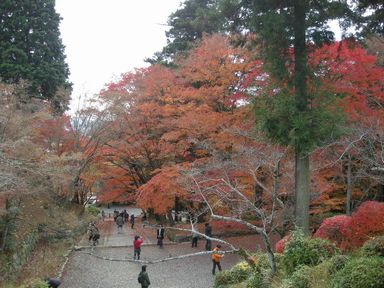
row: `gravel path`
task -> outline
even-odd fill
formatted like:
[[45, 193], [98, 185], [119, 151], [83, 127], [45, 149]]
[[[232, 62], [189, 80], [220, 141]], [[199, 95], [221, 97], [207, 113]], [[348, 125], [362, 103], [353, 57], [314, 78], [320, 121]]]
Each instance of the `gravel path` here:
[[[106, 235], [100, 240], [105, 246], [90, 247], [72, 253], [69, 260], [64, 273], [62, 287], [67, 288], [94, 288], [98, 287], [109, 288], [115, 288], [140, 287], [137, 281], [137, 276], [141, 269], [141, 263], [131, 261], [133, 257], [133, 247], [124, 245], [132, 240], [134, 233], [144, 229], [138, 228], [133, 231], [126, 226], [123, 234], [117, 234], [113, 222], [106, 222], [101, 225], [104, 232], [109, 231], [113, 234]], [[147, 270], [152, 284], [151, 288], [159, 287], [176, 288], [204, 288], [213, 286], [213, 277], [211, 273], [212, 264], [209, 255], [202, 255], [153, 264], [148, 264]], [[172, 257], [180, 255], [203, 251], [204, 247], [205, 241], [199, 241], [198, 248], [191, 248], [190, 243], [172, 244], [165, 244], [162, 250], [152, 243], [156, 241], [150, 236], [152, 231], [150, 229], [147, 233], [146, 242], [142, 247], [141, 259], [145, 261], [150, 261]], [[240, 259], [235, 255], [226, 255], [222, 261], [222, 265], [223, 269], [228, 269]], [[109, 258], [115, 261], [101, 259], [104, 258]], [[83, 243], [88, 243], [84, 239]]]
[[[95, 288], [99, 287], [108, 288], [113, 288], [141, 287], [137, 281], [137, 276], [141, 269], [141, 263], [111, 261], [98, 258], [84, 253], [89, 251], [76, 251], [72, 255], [63, 278], [63, 283], [62, 287], [73, 288]], [[149, 264], [147, 270], [152, 284], [150, 288], [162, 287], [173, 288], [197, 288], [212, 287], [213, 283], [213, 277], [211, 273], [211, 261], [209, 256], [205, 255], [154, 264]], [[196, 251], [191, 248], [188, 243], [173, 245], [165, 245], [163, 249], [153, 246], [146, 246], [142, 248], [142, 260], [148, 260], [160, 259], [191, 252]], [[97, 255], [117, 259], [131, 259], [133, 253], [132, 248], [97, 248], [92, 252]], [[237, 255], [226, 255], [222, 261], [223, 269], [229, 269], [232, 264], [238, 261]], [[203, 248], [203, 241], [199, 244]]]
[[[136, 278], [141, 269], [142, 263], [132, 261], [133, 257], [133, 249], [132, 244], [134, 235], [143, 235], [145, 239], [142, 249], [141, 259], [148, 261], [157, 260], [175, 256], [204, 251], [205, 240], [200, 240], [197, 248], [192, 248], [190, 243], [173, 244], [166, 241], [163, 250], [156, 246], [155, 229], [143, 228], [138, 220], [133, 231], [129, 225], [124, 225], [123, 233], [118, 234], [113, 219], [107, 219], [99, 224], [101, 235], [100, 244], [94, 248], [89, 246], [86, 235], [78, 245], [85, 247], [79, 251], [73, 251], [67, 264], [63, 275], [61, 288], [126, 288], [141, 287]], [[151, 283], [151, 288], [207, 288], [212, 287], [214, 278], [211, 273], [212, 263], [209, 255], [202, 255], [153, 264], [147, 264], [147, 269]], [[240, 260], [237, 255], [229, 254], [222, 259], [222, 269], [228, 269]], [[248, 246], [252, 243], [253, 249], [260, 245], [252, 235], [251, 237], [241, 237], [241, 241], [247, 242]], [[110, 258], [114, 260], [105, 260], [101, 257]]]

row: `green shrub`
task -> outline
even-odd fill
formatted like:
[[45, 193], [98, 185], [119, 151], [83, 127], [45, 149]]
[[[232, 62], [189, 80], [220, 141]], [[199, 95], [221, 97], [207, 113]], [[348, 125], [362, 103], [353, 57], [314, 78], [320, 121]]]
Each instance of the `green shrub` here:
[[329, 274], [333, 275], [334, 274], [341, 270], [349, 260], [350, 259], [348, 256], [344, 255], [336, 255], [331, 258], [330, 258], [328, 262], [329, 262], [328, 270]]
[[[17, 249], [17, 240], [15, 239], [15, 235], [18, 228], [17, 219], [18, 221], [18, 216], [20, 212], [19, 208], [11, 205], [10, 207], [7, 207], [4, 214], [0, 216], [0, 244], [5, 249], [2, 252], [14, 253]], [[4, 232], [7, 231], [7, 233]]]
[[99, 213], [100, 211], [101, 210], [96, 207], [91, 205], [88, 206], [86, 206], [85, 209], [86, 213], [91, 214], [89, 215], [97, 216]]
[[329, 286], [331, 288], [384, 288], [384, 259], [379, 257], [365, 257], [363, 258], [355, 258], [346, 263], [343, 269], [336, 273], [333, 278]]
[[302, 266], [298, 267], [296, 271], [288, 278], [284, 278], [279, 288], [322, 288], [326, 287], [329, 282], [329, 261], [325, 261], [315, 266]]
[[241, 262], [237, 264], [231, 269], [226, 271], [219, 272], [215, 278], [214, 288], [224, 287], [227, 285], [240, 283], [244, 281], [252, 274], [252, 270], [250, 266], [245, 262]]
[[298, 269], [291, 275], [290, 280], [291, 285], [296, 288], [308, 288], [310, 287], [311, 271], [311, 267], [307, 266], [302, 266]]
[[259, 272], [271, 269], [268, 257], [269, 256], [265, 253], [256, 253], [251, 255], [256, 259], [255, 264], [255, 270], [259, 271]]
[[28, 284], [17, 287], [19, 288], [49, 288], [48, 284], [47, 283], [47, 282], [37, 279], [33, 279], [35, 280], [31, 280]]
[[166, 238], [173, 242], [177, 241], [176, 240], [176, 236], [175, 231], [169, 230], [171, 229], [167, 229], [166, 228], [165, 233]]
[[284, 268], [288, 275], [290, 275], [300, 266], [308, 265], [309, 266], [314, 266], [331, 257], [339, 253], [339, 251], [334, 244], [330, 243], [329, 241], [317, 238], [311, 238], [305, 237], [303, 233], [299, 231], [297, 231], [292, 234], [292, 238], [287, 244], [285, 249], [283, 253], [283, 258], [282, 260]]
[[264, 288], [268, 287], [264, 284], [263, 280], [263, 276], [260, 273], [256, 272], [257, 273], [253, 273], [251, 277], [248, 279], [246, 288]]
[[214, 288], [222, 288], [229, 284], [232, 284], [232, 276], [230, 270], [226, 270], [218, 273], [217, 274], [215, 277], [214, 284]]
[[375, 256], [379, 256], [384, 257], [384, 235], [380, 236], [379, 236], [367, 241], [363, 246], [361, 249], [361, 251], [362, 255], [368, 257]]
[[243, 261], [238, 263], [230, 270], [233, 276], [233, 278], [237, 281], [234, 283], [239, 283], [245, 280], [251, 275], [252, 271], [252, 269], [247, 262]]

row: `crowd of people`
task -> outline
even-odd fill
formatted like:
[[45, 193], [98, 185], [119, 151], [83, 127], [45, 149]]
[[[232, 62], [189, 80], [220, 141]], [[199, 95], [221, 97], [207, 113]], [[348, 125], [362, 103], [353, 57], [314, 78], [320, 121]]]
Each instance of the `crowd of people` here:
[[[212, 262], [212, 273], [214, 276], [217, 268], [220, 272], [222, 270], [221, 265], [221, 258], [225, 255], [221, 252], [220, 254], [221, 245], [217, 244], [212, 250], [212, 227], [209, 222], [204, 224], [204, 234], [200, 232], [196, 225], [192, 227], [192, 232], [191, 236], [192, 242], [192, 248], [198, 248], [198, 240], [201, 238], [205, 239], [205, 251], [212, 251], [210, 255]], [[119, 211], [115, 209], [113, 212], [113, 218], [117, 228], [117, 234], [123, 233], [123, 226], [126, 224], [130, 225], [130, 229], [138, 231], [134, 228], [136, 217], [132, 212], [131, 216], [126, 209]], [[141, 247], [144, 241], [144, 237], [140, 235], [135, 235], [133, 241], [133, 261], [140, 261]], [[96, 222], [91, 222], [88, 229], [89, 233], [89, 240], [93, 246], [97, 244], [100, 237], [100, 232], [96, 225]], [[138, 277], [138, 282], [145, 288], [149, 286], [150, 282], [147, 270], [147, 266], [143, 265], [140, 273]], [[163, 224], [160, 224], [156, 229], [157, 246], [162, 249], [165, 236], [165, 228]], [[142, 228], [148, 225], [146, 212], [141, 218]], [[102, 210], [99, 215], [99, 219], [104, 221], [106, 217], [104, 210]], [[108, 217], [112, 217], [110, 213]]]

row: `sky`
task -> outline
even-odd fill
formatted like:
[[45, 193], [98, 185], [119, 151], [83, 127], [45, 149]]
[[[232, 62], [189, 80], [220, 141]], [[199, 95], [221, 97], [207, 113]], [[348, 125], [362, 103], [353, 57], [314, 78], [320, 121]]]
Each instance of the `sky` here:
[[69, 114], [72, 114], [84, 104], [84, 99], [92, 98], [96, 94], [108, 83], [117, 79], [121, 73], [132, 71], [133, 69], [148, 66], [143, 60], [163, 48], [166, 44], [165, 31], [169, 28], [166, 24], [169, 15], [180, 7], [183, 0], [56, 0], [56, 11], [62, 18], [60, 26], [61, 37], [65, 48], [66, 60], [70, 69], [70, 80], [73, 84], [72, 99]]
[[65, 48], [66, 60], [70, 69], [70, 80], [73, 84], [72, 100], [70, 107], [70, 113], [76, 111], [82, 104], [84, 99], [89, 98], [98, 93], [106, 84], [117, 78], [122, 73], [138, 68], [148, 66], [143, 60], [163, 48], [166, 44], [165, 31], [169, 28], [166, 24], [169, 15], [178, 9], [183, 0], [56, 0], [56, 11], [62, 18], [60, 26], [61, 37]]

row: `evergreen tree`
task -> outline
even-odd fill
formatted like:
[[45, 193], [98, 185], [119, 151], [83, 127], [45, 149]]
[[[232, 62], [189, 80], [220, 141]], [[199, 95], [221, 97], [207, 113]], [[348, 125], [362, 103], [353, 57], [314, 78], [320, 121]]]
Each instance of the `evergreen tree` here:
[[382, 32], [382, 1], [372, 0], [355, 0], [351, 1], [341, 0], [219, 0], [187, 0], [183, 7], [170, 16], [169, 21], [171, 28], [167, 34], [169, 44], [157, 55], [157, 60], [171, 59], [178, 53], [188, 51], [195, 41], [201, 38], [203, 33], [226, 32], [255, 32], [261, 40], [265, 66], [272, 76], [277, 80], [271, 88], [275, 94], [272, 100], [268, 96], [255, 99], [255, 112], [258, 124], [269, 138], [275, 142], [293, 147], [296, 157], [296, 170], [295, 204], [296, 224], [307, 233], [309, 224], [309, 203], [310, 199], [309, 182], [309, 155], [313, 148], [330, 140], [330, 135], [337, 136], [337, 124], [340, 120], [340, 115], [329, 109], [329, 105], [337, 95], [316, 95], [313, 89], [310, 93], [307, 86], [309, 81], [316, 87], [316, 75], [307, 67], [307, 52], [311, 47], [334, 41], [334, 35], [329, 26], [329, 20], [338, 19], [345, 30], [355, 23], [365, 34]]
[[60, 38], [59, 26], [60, 20], [59, 16], [55, 11], [55, 0], [2, 0], [0, 3], [0, 78], [4, 81], [10, 83], [17, 83], [21, 80], [27, 80], [29, 84], [30, 92], [33, 97], [44, 99], [50, 101], [55, 111], [60, 113], [66, 110], [68, 105], [71, 86], [68, 81], [69, 69], [65, 62], [64, 47]]
[[353, 2], [356, 6], [355, 7], [356, 14], [355, 21], [358, 25], [359, 31], [362, 35], [367, 35], [377, 34], [383, 36], [384, 34], [384, 2], [381, 0], [353, 0]]
[[212, 34], [221, 31], [223, 26], [224, 20], [218, 12], [218, 5], [217, 0], [188, 0], [183, 3], [182, 7], [170, 15], [168, 20], [168, 24], [171, 28], [166, 33], [167, 41], [168, 43], [161, 52], [157, 52], [152, 59], [146, 59], [147, 62], [152, 63], [158, 63], [169, 64], [178, 53], [185, 53], [194, 46], [196, 40], [200, 40], [204, 34]]
[[308, 82], [316, 81], [316, 77], [309, 69], [307, 65], [307, 50], [314, 46], [333, 41], [333, 34], [328, 24], [330, 19], [349, 19], [352, 14], [351, 8], [346, 1], [306, 0], [223, 0], [231, 17], [236, 19], [232, 12], [240, 13], [237, 17], [261, 38], [265, 67], [276, 80], [273, 86], [269, 92], [273, 91], [274, 95], [271, 100], [270, 93], [264, 97], [259, 97], [254, 100], [255, 113], [258, 125], [271, 140], [280, 144], [293, 147], [295, 154], [295, 218], [297, 226], [308, 232], [309, 224], [309, 203], [310, 199], [309, 182], [309, 154], [315, 146], [324, 143], [330, 135], [335, 135], [337, 123], [340, 119], [339, 114], [328, 111], [326, 103], [330, 103], [335, 95], [316, 95], [313, 90], [309, 93]]

